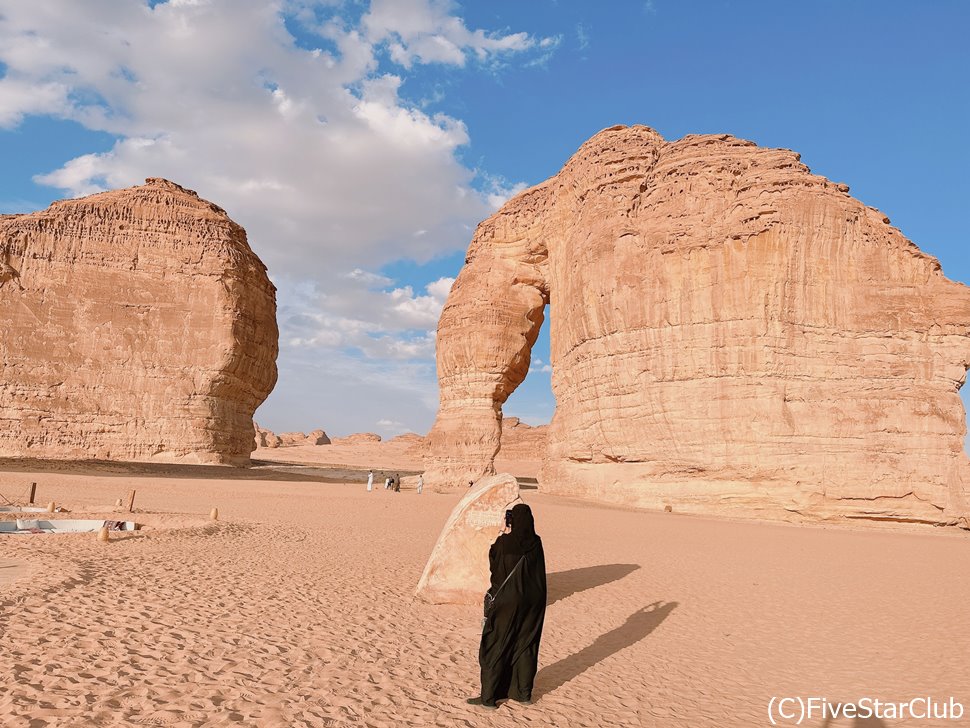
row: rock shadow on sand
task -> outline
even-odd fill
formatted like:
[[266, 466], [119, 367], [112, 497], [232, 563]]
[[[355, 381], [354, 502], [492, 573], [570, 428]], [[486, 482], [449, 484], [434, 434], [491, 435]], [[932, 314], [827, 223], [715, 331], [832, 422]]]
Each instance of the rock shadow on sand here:
[[657, 601], [633, 613], [624, 624], [598, 637], [593, 643], [579, 651], [540, 670], [536, 677], [536, 697], [542, 697], [574, 679], [591, 667], [626, 648], [632, 646], [646, 637], [660, 625], [679, 604], [678, 602], [665, 602]]
[[549, 574], [547, 578], [547, 606], [580, 592], [599, 587], [612, 582], [620, 580], [641, 567], [636, 564], [608, 564], [580, 568], [557, 572]]

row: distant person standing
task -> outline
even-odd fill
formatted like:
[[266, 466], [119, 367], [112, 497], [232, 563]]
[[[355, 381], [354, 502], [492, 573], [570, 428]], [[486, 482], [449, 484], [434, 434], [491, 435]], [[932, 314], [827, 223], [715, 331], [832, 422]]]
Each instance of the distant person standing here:
[[417, 482], [417, 493], [420, 494], [423, 492], [424, 482], [423, 478], [423, 474], [419, 474]]
[[374, 489], [373, 488], [374, 474], [372, 470], [368, 472], [367, 485], [367, 491], [370, 492]]
[[487, 605], [480, 645], [481, 694], [477, 697], [468, 699], [467, 703], [494, 709], [498, 700], [510, 699], [527, 704], [531, 703], [547, 596], [546, 578], [543, 545], [535, 531], [533, 515], [528, 505], [520, 503], [512, 509], [509, 516], [512, 530], [499, 536], [489, 550], [491, 604]]
[[390, 489], [392, 481], [392, 478], [389, 476], [385, 478], [384, 488], [386, 490]]
[[394, 492], [400, 492], [401, 483], [399, 474], [395, 474], [393, 481], [393, 488]]

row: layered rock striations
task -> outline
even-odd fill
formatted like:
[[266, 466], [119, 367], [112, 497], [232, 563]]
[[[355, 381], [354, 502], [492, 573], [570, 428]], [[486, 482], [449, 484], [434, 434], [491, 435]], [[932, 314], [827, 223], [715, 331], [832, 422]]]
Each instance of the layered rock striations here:
[[791, 150], [765, 149], [730, 136], [689, 136], [671, 143], [646, 127], [608, 128], [585, 143], [556, 176], [516, 196], [478, 228], [440, 318], [437, 346], [440, 409], [429, 439], [429, 482], [440, 487], [489, 474], [501, 437], [501, 405], [524, 378], [546, 305], [550, 303], [552, 384], [557, 403], [539, 486], [546, 491], [655, 508], [776, 518], [858, 518], [966, 525], [970, 503], [970, 467], [963, 449], [964, 413], [958, 392], [970, 364], [970, 288], [944, 278], [939, 263], [905, 238], [883, 214], [848, 195], [848, 188], [812, 174]]
[[261, 262], [248, 246], [245, 232], [218, 207], [166, 179], [148, 179], [146, 185], [57, 203], [38, 213], [0, 216], [0, 318], [4, 332], [0, 342], [0, 456], [79, 459], [148, 460], [245, 464], [254, 446], [252, 414], [276, 384], [277, 333], [274, 289]]

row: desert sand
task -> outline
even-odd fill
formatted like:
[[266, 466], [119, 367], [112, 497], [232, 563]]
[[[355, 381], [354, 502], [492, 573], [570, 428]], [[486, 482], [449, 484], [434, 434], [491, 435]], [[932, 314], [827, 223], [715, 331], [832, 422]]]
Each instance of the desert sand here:
[[[521, 496], [532, 506], [547, 555], [549, 603], [533, 706], [506, 703], [490, 714], [463, 703], [476, 692], [480, 614], [477, 606], [433, 606], [412, 600], [413, 591], [440, 530], [461, 494], [365, 492], [364, 472], [337, 471], [336, 482], [324, 482], [325, 469], [265, 466], [246, 471], [214, 466], [17, 465], [7, 462], [0, 471], [0, 492], [11, 498], [36, 480], [40, 501], [54, 500], [75, 513], [99, 510], [136, 488], [135, 520], [155, 526], [100, 544], [94, 534], [0, 536], [0, 726], [65, 727], [146, 725], [187, 726], [742, 726], [767, 725], [767, 703], [772, 696], [803, 695], [850, 702], [864, 696], [900, 701], [924, 694], [970, 701], [970, 619], [970, 537], [924, 526], [889, 531], [750, 522], [577, 503], [525, 487]], [[358, 446], [352, 453], [319, 446], [313, 451], [357, 467], [406, 467], [408, 458]], [[870, 722], [855, 725], [955, 725], [932, 721]], [[850, 720], [802, 725], [851, 726]], [[207, 520], [212, 507], [219, 508], [219, 521]]]

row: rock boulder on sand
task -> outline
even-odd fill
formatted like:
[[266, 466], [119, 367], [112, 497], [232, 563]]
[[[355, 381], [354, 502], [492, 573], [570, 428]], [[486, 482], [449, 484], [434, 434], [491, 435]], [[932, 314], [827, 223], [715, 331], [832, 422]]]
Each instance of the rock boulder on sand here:
[[512, 475], [499, 474], [481, 480], [473, 486], [453, 510], [436, 543], [419, 582], [416, 593], [418, 597], [431, 603], [471, 604], [480, 603], [489, 584], [488, 550], [504, 527], [504, 513], [520, 501], [517, 481]]
[[261, 428], [258, 424], [254, 423], [255, 433], [255, 443], [257, 448], [279, 448], [282, 444], [282, 439], [271, 431]]
[[317, 429], [310, 432], [305, 439], [305, 444], [312, 445], [327, 445], [331, 444], [331, 440], [324, 431], [320, 429]]
[[0, 215], [0, 451], [0, 456], [77, 459], [142, 460], [246, 464], [254, 445], [252, 414], [276, 384], [278, 336], [274, 286], [247, 242], [246, 233], [222, 209], [172, 182], [150, 178], [145, 185], [52, 204], [47, 210], [23, 215]]
[[556, 176], [516, 196], [478, 227], [440, 318], [436, 343], [441, 405], [429, 439], [428, 485], [456, 485], [491, 473], [502, 433], [501, 406], [525, 377], [547, 303], [553, 306], [551, 346], [552, 386], [557, 402], [539, 488], [550, 492], [680, 512], [726, 513], [777, 519], [871, 519], [966, 525], [970, 503], [963, 408], [958, 392], [970, 364], [970, 288], [946, 279], [937, 260], [917, 249], [883, 214], [848, 195], [848, 187], [812, 174], [793, 151], [763, 148], [727, 135], [689, 136], [670, 143], [648, 127], [636, 126], [605, 129], [583, 145]]

